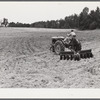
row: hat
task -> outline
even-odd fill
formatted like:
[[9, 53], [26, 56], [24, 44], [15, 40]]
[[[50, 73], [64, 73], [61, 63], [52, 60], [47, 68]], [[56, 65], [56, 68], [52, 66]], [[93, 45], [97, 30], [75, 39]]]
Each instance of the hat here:
[[71, 30], [72, 33], [74, 30]]

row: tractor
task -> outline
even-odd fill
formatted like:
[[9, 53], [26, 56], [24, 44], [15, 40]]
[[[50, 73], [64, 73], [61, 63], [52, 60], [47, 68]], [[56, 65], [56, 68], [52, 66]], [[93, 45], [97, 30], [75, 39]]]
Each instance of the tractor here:
[[[64, 59], [70, 60], [68, 59], [73, 60], [73, 59], [76, 60], [80, 60], [82, 58], [86, 59], [87, 58], [92, 58], [93, 57], [92, 50], [90, 49], [86, 50], [82, 50], [81, 42], [77, 39], [75, 39], [75, 40], [72, 44], [71, 40], [69, 44], [66, 44], [64, 41], [65, 38], [61, 36], [57, 36], [59, 37], [52, 37], [52, 43], [50, 49], [50, 50], [56, 54], [56, 55], [60, 55], [60, 60], [66, 60]], [[76, 45], [73, 44], [76, 42]], [[67, 51], [64, 50], [67, 48]]]

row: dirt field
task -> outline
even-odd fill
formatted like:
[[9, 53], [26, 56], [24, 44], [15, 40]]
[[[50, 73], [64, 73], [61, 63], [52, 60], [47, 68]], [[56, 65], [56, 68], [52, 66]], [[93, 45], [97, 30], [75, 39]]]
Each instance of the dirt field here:
[[79, 61], [75, 61], [59, 60], [59, 56], [55, 55], [51, 52], [49, 50], [50, 45], [52, 36], [66, 36], [66, 33], [70, 32], [70, 30], [61, 29], [45, 29], [25, 28], [0, 28], [0, 87], [3, 88], [99, 88], [100, 86], [100, 30], [86, 31], [79, 31], [75, 30], [76, 33], [78, 38], [82, 43], [83, 47], [83, 49], [89, 49], [91, 48], [93, 50], [94, 58], [86, 59], [82, 59]]

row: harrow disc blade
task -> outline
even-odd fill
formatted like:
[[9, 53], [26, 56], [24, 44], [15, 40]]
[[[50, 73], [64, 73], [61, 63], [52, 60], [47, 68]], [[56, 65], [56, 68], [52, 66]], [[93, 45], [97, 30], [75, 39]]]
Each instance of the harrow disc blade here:
[[64, 54], [64, 59], [65, 61], [66, 57]]
[[87, 54], [84, 54], [84, 58], [86, 59], [87, 58]]
[[93, 56], [93, 54], [91, 52], [90, 55], [91, 59]]
[[90, 53], [87, 53], [87, 58], [90, 58]]
[[80, 57], [83, 58], [84, 58], [84, 54], [80, 54]]
[[60, 60], [62, 60], [62, 55], [60, 55]]
[[70, 59], [69, 55], [66, 55], [66, 59], [69, 60]]
[[72, 61], [74, 57], [73, 56], [72, 54], [70, 57], [70, 58]]
[[74, 60], [77, 61], [75, 60], [79, 61], [80, 59], [80, 55], [78, 54], [76, 55], [74, 55]]

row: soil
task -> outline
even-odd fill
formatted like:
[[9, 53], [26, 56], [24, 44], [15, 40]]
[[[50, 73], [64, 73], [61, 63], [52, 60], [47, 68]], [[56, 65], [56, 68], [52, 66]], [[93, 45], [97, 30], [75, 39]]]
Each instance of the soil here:
[[99, 88], [100, 86], [100, 34], [100, 30], [85, 31], [81, 31], [75, 30], [77, 37], [81, 42], [82, 44], [82, 49], [92, 49], [92, 50], [94, 57], [89, 59], [81, 59], [80, 61], [68, 60], [60, 60], [60, 59], [59, 55], [55, 55], [54, 53], [49, 50], [51, 42], [51, 37], [54, 36], [66, 36], [66, 33], [70, 32], [70, 29], [51, 29], [31, 28], [0, 28], [0, 87], [3, 88]]

